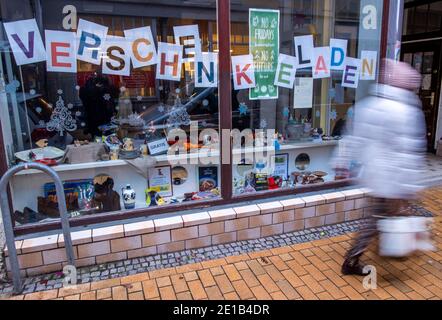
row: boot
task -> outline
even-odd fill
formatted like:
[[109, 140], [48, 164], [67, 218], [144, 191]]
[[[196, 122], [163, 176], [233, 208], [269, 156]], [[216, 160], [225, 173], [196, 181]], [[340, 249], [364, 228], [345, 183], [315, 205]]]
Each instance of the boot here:
[[346, 259], [343, 264], [341, 270], [342, 274], [345, 275], [353, 275], [366, 276], [371, 273], [369, 272], [364, 272], [363, 270], [365, 266], [364, 265], [360, 263], [359, 259], [354, 259], [352, 260]]

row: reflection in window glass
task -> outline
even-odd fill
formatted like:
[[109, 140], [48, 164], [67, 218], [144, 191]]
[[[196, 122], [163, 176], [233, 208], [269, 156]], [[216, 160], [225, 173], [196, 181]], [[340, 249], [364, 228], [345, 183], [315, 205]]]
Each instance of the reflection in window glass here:
[[[232, 60], [233, 74], [232, 111], [233, 127], [241, 133], [233, 152], [238, 162], [233, 165], [233, 188], [236, 195], [261, 191], [302, 187], [306, 185], [317, 184], [338, 179], [329, 165], [334, 148], [345, 133], [353, 115], [353, 104], [364, 96], [371, 81], [362, 80], [352, 88], [342, 81], [346, 77], [343, 70], [331, 70], [330, 66], [323, 69], [319, 57], [327, 55], [329, 46], [345, 48], [348, 57], [360, 58], [363, 49], [378, 52], [380, 34], [367, 34], [361, 27], [361, 1], [346, 0], [334, 1], [290, 1], [280, 0], [267, 3], [260, 1], [239, 1], [232, 4]], [[254, 73], [239, 74], [241, 80], [246, 76], [255, 75], [250, 86], [240, 87], [245, 83], [237, 79], [239, 70], [249, 64], [254, 66]], [[382, 16], [382, 0], [372, 13], [378, 18]], [[263, 150], [269, 151], [272, 157], [256, 155]], [[292, 76], [290, 66], [296, 66], [296, 77]], [[342, 65], [349, 66], [352, 60], [343, 60]], [[348, 41], [343, 45], [339, 45], [339, 38]], [[377, 56], [371, 58], [377, 66]], [[255, 154], [251, 157], [249, 150], [254, 150]], [[376, 73], [374, 68], [372, 74], [374, 80]], [[239, 44], [236, 39], [244, 39]], [[309, 52], [317, 52], [316, 57]], [[331, 38], [338, 39], [332, 43]], [[245, 42], [247, 34], [250, 38]], [[310, 59], [310, 63], [302, 64]]]
[[428, 23], [427, 32], [431, 32], [440, 30], [441, 29], [442, 19], [442, 1], [437, 1], [439, 2], [430, 3], [429, 7], [428, 18]]
[[[219, 130], [217, 79], [214, 75], [218, 39], [216, 29], [216, 4], [214, 0], [174, 1], [147, 0], [134, 2], [120, 1], [41, 0], [38, 6], [31, 5], [32, 1], [18, 0], [14, 1], [0, 0], [2, 22], [23, 22], [23, 33], [16, 23], [10, 37], [17, 31], [18, 46], [11, 48], [6, 28], [2, 28], [1, 71], [2, 126], [10, 163], [37, 161], [54, 166], [65, 183], [66, 199], [71, 216], [86, 215], [127, 209], [152, 207], [182, 202], [219, 198], [219, 167], [215, 164], [202, 165], [190, 163], [190, 151], [216, 145], [217, 141], [206, 135], [204, 141], [191, 141], [188, 134], [191, 122], [198, 125], [197, 135], [204, 129]], [[15, 220], [19, 225], [58, 218], [58, 210], [53, 186], [44, 174], [28, 171], [13, 180]], [[201, 51], [212, 54], [210, 67], [206, 70], [213, 85], [197, 86], [195, 60]], [[40, 38], [35, 38], [34, 45], [35, 53], [28, 52], [28, 31], [42, 38], [43, 58], [36, 62], [26, 61], [34, 54], [39, 55]], [[178, 166], [168, 161], [165, 154], [179, 145], [187, 162]], [[179, 128], [185, 137], [179, 140], [171, 131]], [[16, 52], [21, 52], [24, 63], [17, 63]], [[51, 55], [46, 63], [45, 49]]]

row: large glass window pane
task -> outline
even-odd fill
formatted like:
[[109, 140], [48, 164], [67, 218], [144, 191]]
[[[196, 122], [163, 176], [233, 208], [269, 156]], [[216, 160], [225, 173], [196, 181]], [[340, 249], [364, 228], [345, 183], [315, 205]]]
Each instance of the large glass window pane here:
[[[376, 78], [379, 55], [383, 1], [347, 0], [333, 1], [329, 0], [287, 1], [283, 0], [267, 1], [232, 1], [232, 65], [233, 71], [232, 114], [233, 126], [239, 136], [234, 136], [234, 156], [233, 173], [233, 189], [235, 195], [273, 190], [302, 188], [307, 185], [320, 184], [342, 178], [329, 167], [334, 149], [350, 124], [353, 116], [353, 104], [366, 96], [370, 85]], [[334, 55], [335, 70], [331, 70], [332, 51]], [[360, 63], [358, 71], [354, 75], [350, 70]], [[347, 59], [344, 54], [339, 57], [342, 47], [346, 52]], [[268, 151], [269, 156], [263, 156], [261, 151]], [[245, 79], [252, 76], [256, 79]]]
[[[0, 0], [1, 18], [1, 121], [6, 151], [11, 165], [22, 162], [37, 161], [52, 165], [65, 183], [66, 199], [71, 216], [81, 216], [135, 208], [139, 209], [191, 201], [216, 199], [219, 195], [220, 177], [217, 161], [219, 152], [206, 155], [204, 165], [197, 160], [200, 150], [216, 149], [216, 141], [209, 134], [198, 137], [204, 129], [212, 129], [215, 133], [219, 130], [217, 79], [217, 49], [216, 0], [171, 1], [147, 0], [133, 2], [119, 1], [42, 0], [38, 1]], [[27, 170], [12, 180], [16, 224], [26, 224], [59, 218], [53, 186], [45, 175]], [[196, 60], [203, 62], [200, 72], [204, 81], [196, 81]], [[190, 137], [191, 126], [196, 128], [196, 140]]]
[[439, 31], [441, 29], [442, 21], [442, 1], [437, 1], [439, 2], [430, 3], [429, 7], [428, 18], [428, 23], [427, 32]]

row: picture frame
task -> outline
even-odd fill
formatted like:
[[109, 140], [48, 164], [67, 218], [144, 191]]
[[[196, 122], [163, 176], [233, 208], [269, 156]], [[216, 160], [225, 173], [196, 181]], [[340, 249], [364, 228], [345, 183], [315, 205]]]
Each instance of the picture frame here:
[[218, 171], [218, 167], [216, 166], [202, 166], [198, 167], [198, 188], [200, 192], [205, 192], [218, 187], [219, 186]]
[[170, 164], [165, 166], [158, 166], [148, 169], [148, 188], [157, 192], [160, 196], [165, 197], [173, 197], [172, 169]]
[[273, 169], [272, 176], [279, 176], [285, 179], [289, 176], [289, 155], [288, 153], [284, 153], [282, 154], [277, 154], [272, 156], [272, 161]]

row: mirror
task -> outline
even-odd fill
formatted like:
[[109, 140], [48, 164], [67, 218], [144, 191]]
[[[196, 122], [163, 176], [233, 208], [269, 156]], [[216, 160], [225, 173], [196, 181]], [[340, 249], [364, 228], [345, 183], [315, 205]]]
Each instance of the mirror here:
[[297, 169], [303, 171], [307, 169], [309, 167], [310, 163], [310, 159], [309, 155], [305, 153], [302, 153], [298, 155], [295, 160], [295, 165]]
[[188, 173], [186, 169], [184, 167], [180, 166], [177, 166], [172, 169], [172, 180], [174, 185], [181, 185], [185, 183], [188, 177]]

